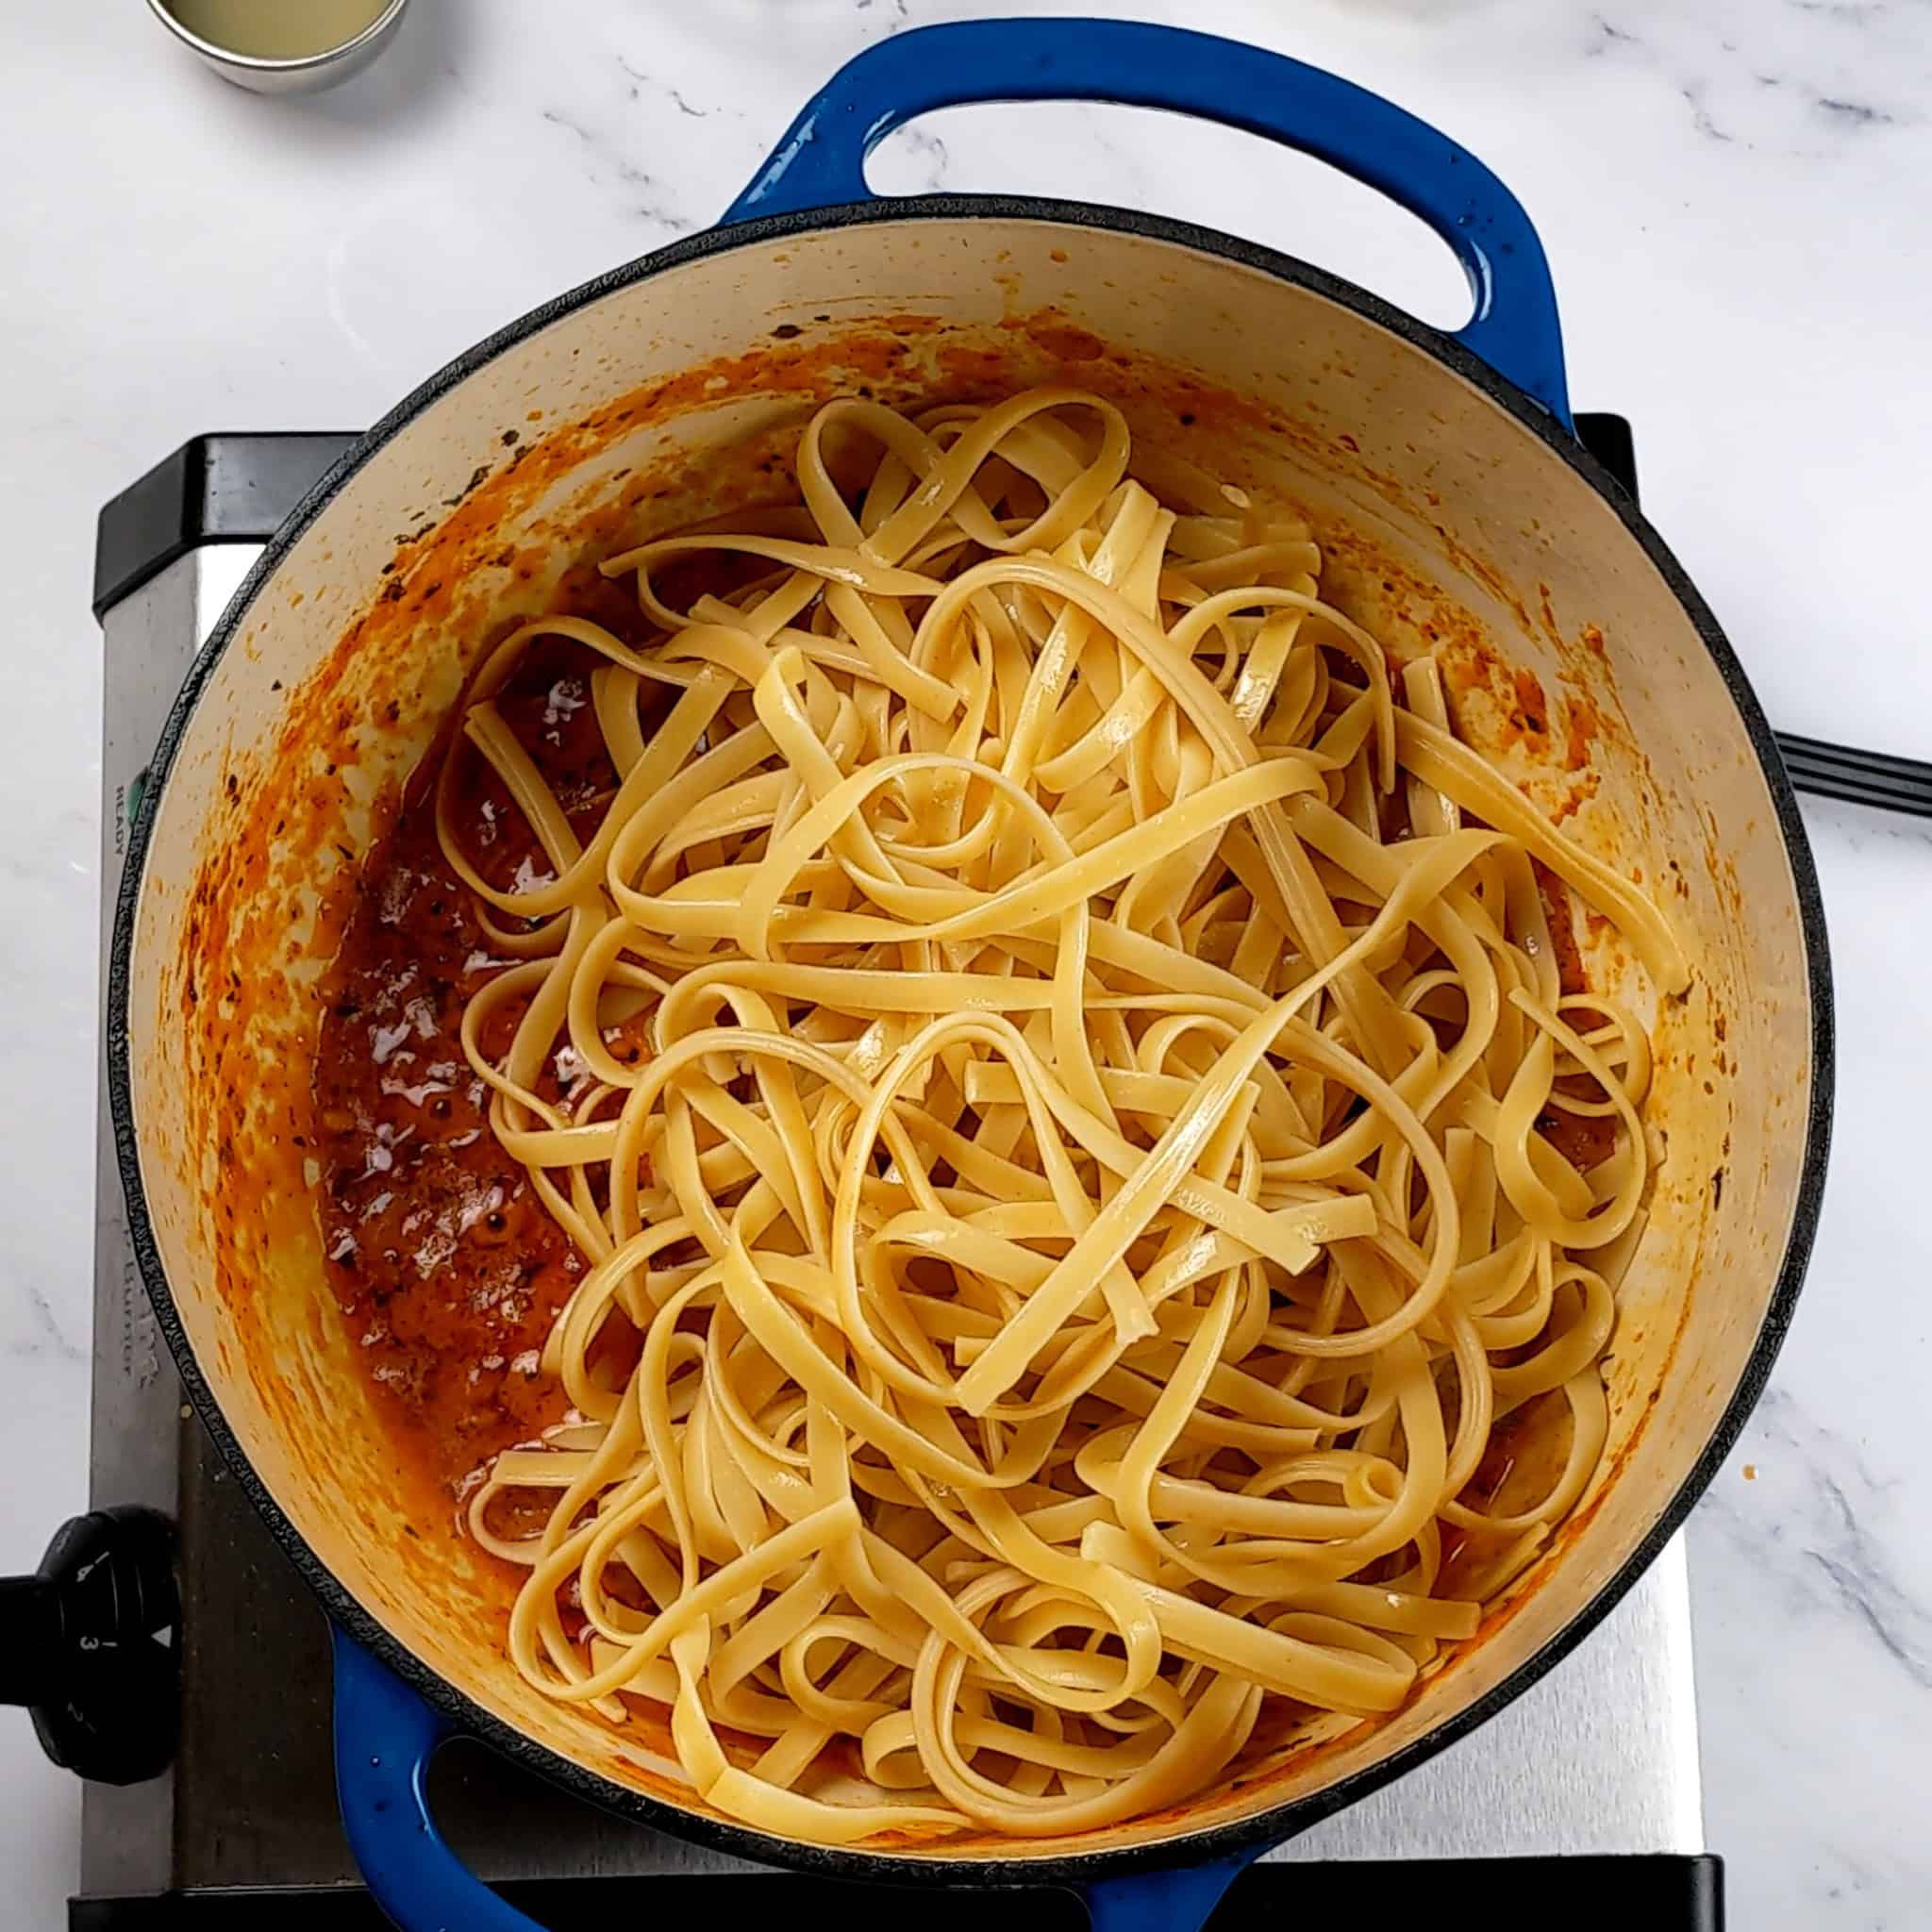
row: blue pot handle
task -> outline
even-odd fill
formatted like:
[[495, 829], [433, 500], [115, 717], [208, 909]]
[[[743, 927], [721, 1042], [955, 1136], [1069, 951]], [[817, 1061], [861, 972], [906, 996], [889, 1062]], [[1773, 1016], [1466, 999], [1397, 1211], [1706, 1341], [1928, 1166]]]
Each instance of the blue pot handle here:
[[1226, 1859], [1181, 1869], [1164, 1870], [1103, 1881], [1079, 1888], [1089, 1914], [1091, 1932], [1201, 1932], [1229, 1886], [1258, 1852], [1247, 1851]]
[[940, 108], [993, 101], [1094, 100], [1170, 109], [1260, 134], [1324, 160], [1394, 200], [1428, 224], [1459, 258], [1474, 294], [1474, 317], [1455, 338], [1572, 430], [1557, 302], [1541, 243], [1521, 205], [1498, 178], [1467, 150], [1394, 104], [1339, 77], [1284, 56], [1191, 30], [1113, 20], [1044, 18], [941, 24], [889, 37], [850, 60], [803, 109], [752, 182], [723, 216], [724, 224], [871, 200], [863, 171], [867, 156], [894, 127]]
[[[542, 1932], [539, 1924], [478, 1879], [441, 1839], [428, 1808], [426, 1783], [429, 1762], [454, 1728], [394, 1674], [338, 1627], [334, 1627], [334, 1732], [339, 1801], [351, 1851], [374, 1898], [401, 1932]], [[1080, 1889], [1094, 1932], [1197, 1932], [1253, 1853], [1210, 1864], [1098, 1882]]]
[[339, 1627], [334, 1627], [334, 1740], [339, 1800], [350, 1849], [374, 1898], [401, 1932], [541, 1932], [536, 1922], [512, 1907], [475, 1876], [441, 1838], [429, 1812], [426, 1781], [430, 1759], [453, 1730], [417, 1693]]

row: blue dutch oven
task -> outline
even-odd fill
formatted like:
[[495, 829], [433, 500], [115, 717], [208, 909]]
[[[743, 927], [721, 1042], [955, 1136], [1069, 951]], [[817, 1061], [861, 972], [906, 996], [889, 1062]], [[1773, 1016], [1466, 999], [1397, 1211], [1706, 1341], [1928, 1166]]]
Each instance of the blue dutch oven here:
[[[756, 1861], [873, 1883], [1074, 1887], [1107, 1932], [1199, 1924], [1244, 1863], [1464, 1735], [1552, 1666], [1599, 1621], [1687, 1514], [1761, 1388], [1799, 1285], [1822, 1188], [1829, 1098], [1829, 997], [1819, 900], [1792, 798], [1757, 705], [1711, 616], [1638, 508], [1574, 440], [1550, 273], [1523, 207], [1469, 152], [1383, 99], [1293, 60], [1191, 32], [1103, 21], [1023, 20], [934, 26], [884, 41], [851, 62], [807, 106], [720, 225], [579, 289], [475, 348], [406, 401], [330, 472], [271, 544], [197, 664], [157, 757], [119, 910], [110, 989], [110, 1090], [140, 1260], [188, 1386], [236, 1473], [335, 1620], [337, 1774], [349, 1841], [377, 1900], [407, 1932], [531, 1932], [532, 1923], [458, 1861], [429, 1816], [425, 1771], [442, 1740], [466, 1733], [625, 1817]], [[774, 1839], [705, 1810], [667, 1767], [520, 1684], [466, 1552], [408, 1524], [376, 1417], [328, 1301], [302, 1169], [277, 1114], [304, 1099], [314, 1013], [286, 991], [288, 959], [325, 946], [302, 909], [335, 891], [372, 831], [351, 801], [330, 840], [251, 845], [251, 825], [317, 808], [299, 788], [328, 732], [392, 691], [394, 728], [361, 747], [373, 778], [397, 778], [424, 750], [482, 625], [447, 600], [452, 580], [501, 598], [491, 558], [625, 499], [625, 476], [679, 451], [694, 464], [822, 393], [828, 371], [877, 367], [880, 393], [1058, 377], [1116, 394], [1137, 430], [1302, 502], [1322, 535], [1351, 529], [1418, 588], [1378, 620], [1422, 649], [1433, 608], [1489, 631], [1505, 656], [1612, 720], [1592, 742], [1595, 798], [1579, 820], [1614, 858], [1669, 887], [1698, 976], [1661, 1037], [1656, 1115], [1671, 1147], [1644, 1246], [1623, 1292], [1608, 1477], [1482, 1637], [1396, 1715], [1092, 1840], [835, 1850]], [[1447, 335], [1314, 268], [1205, 229], [1123, 210], [1025, 198], [873, 198], [865, 157], [895, 125], [953, 104], [1018, 100], [1128, 102], [1218, 121], [1321, 158], [1422, 216], [1468, 270], [1473, 319]], [[259, 930], [286, 941], [271, 971], [247, 951]], [[198, 999], [217, 942], [229, 992]], [[1353, 594], [1374, 604], [1377, 571], [1357, 569]], [[220, 1185], [200, 1156], [220, 1122]]]

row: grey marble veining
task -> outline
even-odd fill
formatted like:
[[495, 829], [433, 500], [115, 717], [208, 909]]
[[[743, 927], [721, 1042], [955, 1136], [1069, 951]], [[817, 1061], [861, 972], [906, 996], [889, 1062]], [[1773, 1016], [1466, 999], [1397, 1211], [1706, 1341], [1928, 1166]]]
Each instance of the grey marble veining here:
[[[11, 379], [0, 433], [7, 699], [0, 707], [1, 1001], [10, 1017], [0, 1137], [0, 1565], [29, 1566], [54, 1522], [85, 1499], [99, 645], [87, 603], [94, 510], [185, 436], [211, 427], [358, 425], [470, 341], [558, 291], [716, 218], [814, 84], [858, 47], [908, 25], [989, 10], [958, 0], [720, 0], [701, 9], [590, 0], [417, 0], [394, 53], [337, 94], [272, 102], [227, 90], [179, 55], [137, 5], [10, 8], [8, 110], [0, 118], [0, 366]], [[1932, 674], [1919, 578], [1932, 435], [1926, 317], [1932, 308], [1932, 7], [1907, 0], [1121, 0], [1113, 11], [1179, 21], [1278, 46], [1385, 92], [1466, 141], [1519, 191], [1541, 227], [1559, 281], [1576, 400], [1636, 421], [1647, 506], [1723, 618], [1774, 717], [1798, 730], [1932, 757]], [[1841, 1078], [1833, 1176], [1809, 1284], [1768, 1400], [1690, 1528], [1707, 1836], [1729, 1859], [1734, 1923], [1759, 1932], [1932, 1925], [1932, 1245], [1924, 1224], [1924, 1094], [1932, 1091], [1932, 837], [1847, 808], [1809, 808], [1838, 962]], [[1031, 108], [962, 111], [902, 132], [874, 163], [881, 188], [1028, 190], [1149, 207], [1247, 234], [1333, 268], [1441, 323], [1460, 320], [1459, 276], [1411, 221], [1307, 162], [1227, 132], [1121, 110]], [[0, 1724], [9, 1924], [54, 1927], [73, 1879], [76, 1796], [13, 1719]]]

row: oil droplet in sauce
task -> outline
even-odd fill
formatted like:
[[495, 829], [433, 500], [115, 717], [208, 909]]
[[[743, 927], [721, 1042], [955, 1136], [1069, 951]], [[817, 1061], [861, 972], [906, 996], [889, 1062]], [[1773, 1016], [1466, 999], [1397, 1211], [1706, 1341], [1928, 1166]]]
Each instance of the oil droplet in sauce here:
[[386, 10], [390, 0], [165, 0], [170, 13], [188, 31], [218, 49], [254, 58], [289, 59], [319, 55], [343, 45], [372, 25]]

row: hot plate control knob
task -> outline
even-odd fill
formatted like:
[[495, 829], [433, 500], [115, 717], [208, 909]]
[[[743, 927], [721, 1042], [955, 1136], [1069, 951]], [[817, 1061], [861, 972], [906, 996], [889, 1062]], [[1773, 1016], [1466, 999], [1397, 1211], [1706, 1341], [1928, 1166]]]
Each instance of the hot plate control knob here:
[[94, 1781], [128, 1785], [158, 1774], [173, 1759], [178, 1732], [178, 1591], [175, 1574], [175, 1528], [166, 1515], [129, 1506], [97, 1511], [70, 1520], [57, 1532], [35, 1575], [0, 1578], [0, 1701], [28, 1707], [43, 1749], [54, 1762]]

